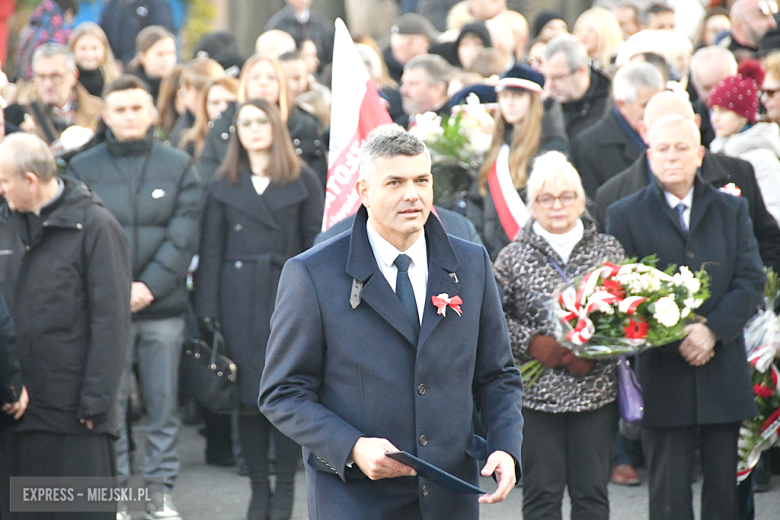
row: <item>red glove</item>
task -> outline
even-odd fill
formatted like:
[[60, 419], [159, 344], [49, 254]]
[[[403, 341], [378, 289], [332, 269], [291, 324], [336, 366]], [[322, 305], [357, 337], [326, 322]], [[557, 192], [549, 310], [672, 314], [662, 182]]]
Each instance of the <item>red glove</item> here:
[[530, 355], [549, 368], [556, 368], [562, 366], [564, 358], [567, 354], [572, 354], [569, 350], [562, 346], [552, 337], [544, 335], [536, 335], [531, 340], [528, 351]]

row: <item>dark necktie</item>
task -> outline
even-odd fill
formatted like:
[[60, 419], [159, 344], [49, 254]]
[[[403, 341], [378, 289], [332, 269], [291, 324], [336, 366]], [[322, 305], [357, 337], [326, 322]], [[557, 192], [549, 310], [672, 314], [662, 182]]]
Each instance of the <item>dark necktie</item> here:
[[684, 211], [688, 208], [684, 203], [680, 202], [675, 208], [677, 212], [679, 219], [680, 224], [683, 230], [687, 233], [689, 230], [684, 218]]
[[414, 291], [409, 277], [408, 272], [411, 262], [411, 258], [404, 254], [400, 254], [393, 263], [398, 267], [398, 272], [396, 282], [396, 293], [406, 313], [408, 318], [412, 323], [415, 336], [419, 334], [420, 323]]

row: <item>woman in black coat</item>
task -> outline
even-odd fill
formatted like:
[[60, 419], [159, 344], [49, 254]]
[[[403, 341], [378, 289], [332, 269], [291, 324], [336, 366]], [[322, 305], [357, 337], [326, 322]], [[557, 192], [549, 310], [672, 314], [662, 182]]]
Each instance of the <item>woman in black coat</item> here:
[[[233, 123], [238, 131], [231, 141], [223, 167], [209, 191], [203, 222], [200, 264], [195, 276], [195, 310], [200, 319], [220, 324], [227, 344], [228, 356], [237, 364], [240, 389], [239, 439], [252, 483], [252, 498], [246, 518], [264, 520], [269, 516], [273, 519], [289, 519], [292, 508], [294, 476], [301, 449], [277, 431], [258, 410], [257, 401], [278, 281], [285, 261], [310, 247], [321, 228], [323, 209], [322, 186], [312, 170], [301, 164], [279, 110], [274, 103], [256, 99], [241, 104]], [[268, 476], [268, 448], [270, 434], [274, 435], [276, 455], [276, 490], [271, 497]]]
[[[247, 60], [242, 69], [238, 97], [239, 103], [252, 99], [263, 99], [277, 105], [281, 114], [282, 120], [286, 122], [288, 131], [294, 145], [293, 149], [303, 162], [316, 172], [323, 186], [323, 196], [327, 173], [326, 142], [320, 127], [320, 119], [293, 104], [283, 72], [277, 60], [267, 57], [256, 55]], [[198, 159], [199, 172], [206, 183], [211, 181], [225, 158], [230, 137], [236, 130], [232, 122], [238, 106], [232, 103], [219, 119], [214, 120], [209, 131], [206, 135], [202, 151]]]

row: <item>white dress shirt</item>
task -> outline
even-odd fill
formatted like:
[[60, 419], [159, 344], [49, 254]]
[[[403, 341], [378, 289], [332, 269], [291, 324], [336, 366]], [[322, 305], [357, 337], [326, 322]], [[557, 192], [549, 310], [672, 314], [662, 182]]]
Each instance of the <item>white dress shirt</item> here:
[[408, 275], [413, 289], [417, 305], [420, 322], [422, 321], [427, 290], [427, 283], [428, 273], [426, 241], [424, 232], [420, 233], [420, 237], [403, 253], [376, 232], [369, 218], [366, 224], [368, 239], [378, 266], [391, 288], [395, 291], [398, 270], [394, 263], [399, 254], [405, 254], [411, 258], [411, 263], [408, 271]]
[[681, 201], [686, 207], [683, 213], [683, 219], [686, 225], [686, 228], [690, 229], [690, 216], [694, 189], [692, 185], [687, 195], [683, 199], [679, 199], [674, 195], [666, 191], [664, 192], [666, 200], [669, 206], [676, 211], [676, 207]]

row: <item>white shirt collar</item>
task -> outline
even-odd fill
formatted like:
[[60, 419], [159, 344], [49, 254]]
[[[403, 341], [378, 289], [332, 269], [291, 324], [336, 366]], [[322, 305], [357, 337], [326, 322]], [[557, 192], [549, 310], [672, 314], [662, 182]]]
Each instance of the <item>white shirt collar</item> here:
[[685, 203], [686, 209], [690, 210], [692, 206], [692, 201], [694, 189], [692, 186], [686, 196], [682, 199], [677, 198], [676, 196], [667, 191], [663, 191], [668, 205], [674, 210], [680, 202]]
[[410, 257], [412, 261], [411, 267], [420, 266], [427, 266], [427, 249], [426, 245], [425, 232], [421, 232], [418, 238], [406, 251], [402, 252], [381, 236], [374, 228], [369, 217], [366, 227], [369, 241], [377, 261], [382, 268], [394, 266], [395, 260], [399, 254], [403, 253]]

